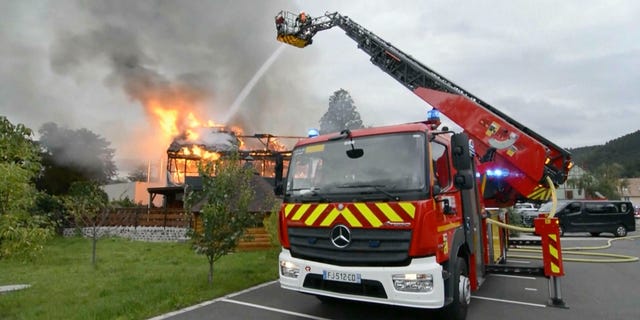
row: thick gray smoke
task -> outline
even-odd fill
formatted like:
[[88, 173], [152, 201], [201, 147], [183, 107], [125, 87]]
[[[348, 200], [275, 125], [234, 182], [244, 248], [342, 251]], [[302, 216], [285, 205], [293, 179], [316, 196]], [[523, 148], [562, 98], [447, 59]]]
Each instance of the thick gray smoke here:
[[[58, 74], [72, 76], [87, 68], [104, 69], [104, 75], [100, 80], [116, 94], [124, 93], [142, 108], [154, 100], [169, 101], [175, 104], [190, 104], [196, 106], [198, 115], [215, 120], [223, 116], [238, 94], [264, 62], [280, 45], [275, 39], [274, 15], [281, 9], [295, 10], [288, 1], [105, 1], [77, 2], [77, 9], [84, 23], [80, 29], [75, 24], [63, 24], [56, 30], [57, 36], [51, 47], [51, 67]], [[292, 123], [290, 114], [300, 114], [312, 107], [305, 83], [306, 76], [301, 59], [311, 59], [312, 52], [296, 55], [294, 47], [284, 52], [253, 89], [229, 123], [242, 127], [248, 135], [257, 132], [289, 135], [305, 132], [306, 124]], [[149, 107], [144, 110], [150, 115]], [[156, 121], [151, 116], [148, 121]]]
[[[138, 38], [132, 31], [120, 26], [105, 25], [100, 28], [83, 34], [62, 34], [55, 44], [51, 62], [53, 68], [57, 73], [66, 74], [81, 66], [82, 63], [105, 62], [111, 71], [104, 79], [105, 84], [121, 88], [133, 99], [145, 107], [145, 111], [150, 112], [148, 104], [154, 101], [161, 101], [176, 104], [183, 103], [198, 106], [212, 94], [214, 90], [213, 86], [207, 87], [205, 81], [206, 77], [205, 73], [197, 74], [184, 74], [178, 75], [172, 80], [153, 69], [154, 63], [140, 46]], [[178, 119], [182, 124], [187, 119]], [[186, 114], [177, 114], [181, 117], [186, 117]]]

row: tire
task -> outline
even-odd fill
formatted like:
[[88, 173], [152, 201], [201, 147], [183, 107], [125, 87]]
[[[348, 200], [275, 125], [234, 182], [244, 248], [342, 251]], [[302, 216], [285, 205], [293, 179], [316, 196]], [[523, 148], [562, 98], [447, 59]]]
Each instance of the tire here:
[[618, 237], [625, 237], [627, 234], [627, 229], [623, 225], [619, 225], [616, 229], [614, 233], [615, 236]]
[[441, 311], [442, 319], [459, 320], [465, 320], [471, 297], [469, 276], [467, 264], [463, 257], [457, 257], [454, 270], [453, 269], [452, 279], [454, 287], [453, 294], [453, 301], [448, 305], [442, 308]]
[[596, 237], [600, 235], [600, 232], [590, 232], [591, 236]]

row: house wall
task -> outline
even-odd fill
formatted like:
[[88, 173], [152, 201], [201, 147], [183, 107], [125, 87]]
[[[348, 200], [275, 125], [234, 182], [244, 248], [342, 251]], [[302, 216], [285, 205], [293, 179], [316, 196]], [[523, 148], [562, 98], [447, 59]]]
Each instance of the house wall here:
[[[128, 198], [137, 204], [148, 205], [149, 203], [149, 194], [147, 190], [148, 187], [156, 187], [164, 185], [160, 183], [134, 182], [125, 182], [123, 183], [118, 183], [102, 186], [102, 188], [108, 195], [110, 201], [115, 200], [121, 200]], [[162, 206], [162, 197], [155, 197], [153, 204], [157, 207]]]
[[578, 180], [582, 175], [586, 174], [585, 170], [578, 166], [574, 166], [569, 172], [567, 180], [568, 181], [558, 187], [556, 191], [558, 201], [559, 200], [581, 200], [585, 199], [585, 195], [584, 190], [581, 190], [567, 182]]
[[640, 206], [640, 178], [627, 178], [626, 181], [627, 186], [621, 190], [622, 199], [630, 201], [636, 206]]

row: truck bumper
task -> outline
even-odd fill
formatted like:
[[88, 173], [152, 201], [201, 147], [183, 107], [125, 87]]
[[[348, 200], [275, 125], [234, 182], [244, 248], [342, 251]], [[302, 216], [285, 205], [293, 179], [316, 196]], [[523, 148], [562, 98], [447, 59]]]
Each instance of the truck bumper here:
[[[280, 284], [282, 288], [315, 295], [321, 295], [344, 299], [420, 308], [442, 308], [445, 302], [444, 291], [444, 281], [442, 275], [442, 266], [436, 262], [435, 257], [415, 258], [408, 266], [392, 267], [386, 267], [340, 266], [293, 258], [288, 249], [283, 249], [279, 256], [279, 274]], [[426, 274], [431, 276], [432, 282], [432, 289], [425, 292], [411, 292], [398, 290], [394, 285], [393, 275], [404, 275], [407, 274]], [[352, 283], [336, 281], [324, 280], [322, 275], [326, 271], [349, 274], [358, 274], [361, 283]]]

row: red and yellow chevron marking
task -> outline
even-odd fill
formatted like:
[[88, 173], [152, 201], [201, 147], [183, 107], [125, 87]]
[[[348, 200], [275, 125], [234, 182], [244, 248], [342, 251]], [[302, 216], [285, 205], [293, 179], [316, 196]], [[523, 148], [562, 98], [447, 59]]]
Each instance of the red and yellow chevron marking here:
[[553, 274], [560, 274], [561, 270], [560, 265], [560, 259], [559, 252], [557, 248], [557, 235], [555, 234], [548, 234], [549, 240], [549, 245], [548, 250], [550, 257], [551, 255], [550, 264], [550, 269]]
[[343, 208], [339, 210], [337, 204], [329, 204], [325, 203], [313, 204], [286, 204], [283, 209], [284, 214], [287, 219], [291, 221], [302, 222], [308, 226], [330, 227], [338, 218], [342, 218], [351, 227], [369, 227], [378, 228], [382, 226], [387, 222], [406, 222], [410, 223], [414, 220], [415, 214], [415, 204], [411, 202], [399, 202], [395, 203], [383, 202], [378, 203], [345, 203]]
[[551, 195], [551, 190], [548, 188], [541, 186], [539, 186], [533, 190], [528, 196], [527, 194], [527, 198], [533, 200], [541, 200], [539, 201], [549, 200], [549, 199]]
[[561, 245], [559, 234], [559, 220], [556, 218], [534, 219], [534, 224], [536, 232], [541, 235], [542, 249], [544, 272], [546, 276], [560, 276], [564, 275]]

